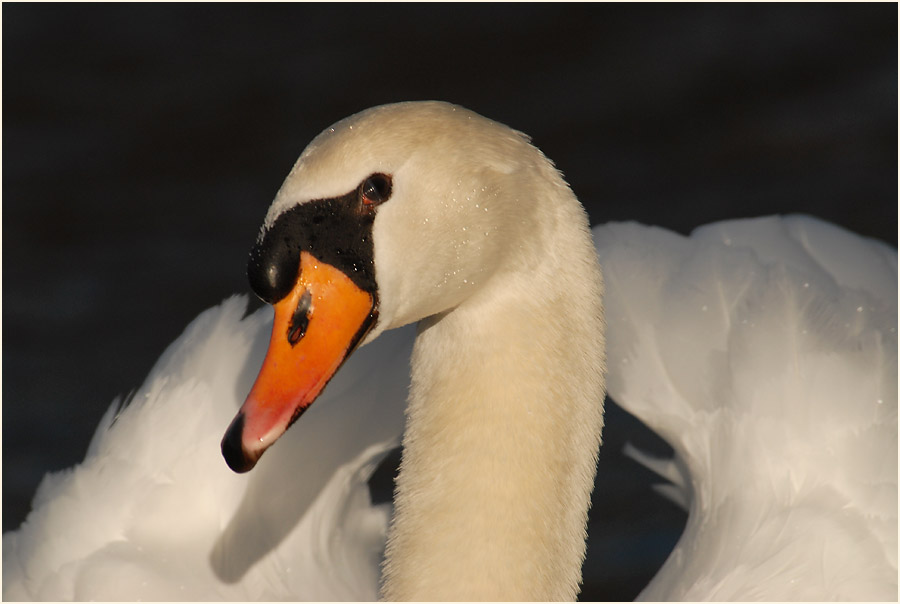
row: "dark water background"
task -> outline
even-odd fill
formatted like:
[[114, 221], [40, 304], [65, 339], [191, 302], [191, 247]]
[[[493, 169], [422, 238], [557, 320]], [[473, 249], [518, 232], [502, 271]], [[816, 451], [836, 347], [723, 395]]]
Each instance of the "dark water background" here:
[[[113, 398], [138, 386], [158, 355], [199, 312], [235, 292], [248, 291], [244, 271], [247, 252], [278, 185], [305, 144], [326, 125], [368, 106], [401, 100], [440, 99], [455, 102], [528, 133], [565, 174], [595, 223], [633, 219], [687, 233], [695, 226], [720, 219], [797, 212], [809, 213], [897, 245], [897, 5], [405, 5], [2, 5], [3, 16], [3, 374], [3, 531], [19, 526], [42, 474], [80, 462], [96, 424]], [[678, 537], [685, 515], [650, 491], [653, 476], [620, 454], [625, 441], [664, 450], [638, 422], [610, 403], [591, 522], [583, 599], [630, 599], [661, 564]]]

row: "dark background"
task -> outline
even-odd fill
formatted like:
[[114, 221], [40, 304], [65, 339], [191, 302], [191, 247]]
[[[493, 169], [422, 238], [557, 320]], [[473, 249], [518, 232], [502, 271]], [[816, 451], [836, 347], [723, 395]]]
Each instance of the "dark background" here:
[[[3, 381], [3, 531], [19, 526], [42, 474], [80, 462], [96, 424], [114, 397], [136, 388], [164, 348], [196, 314], [235, 292], [246, 292], [245, 259], [273, 195], [307, 141], [332, 122], [369, 106], [401, 100], [438, 99], [455, 102], [526, 132], [565, 174], [595, 223], [632, 219], [688, 233], [695, 226], [720, 219], [792, 212], [809, 213], [897, 245], [897, 5], [406, 5], [32, 5], [3, 3]], [[585, 570], [584, 599], [630, 599], [653, 573], [676, 541], [685, 516], [649, 490], [653, 476], [620, 454], [625, 441], [659, 447], [637, 421], [610, 404]]]

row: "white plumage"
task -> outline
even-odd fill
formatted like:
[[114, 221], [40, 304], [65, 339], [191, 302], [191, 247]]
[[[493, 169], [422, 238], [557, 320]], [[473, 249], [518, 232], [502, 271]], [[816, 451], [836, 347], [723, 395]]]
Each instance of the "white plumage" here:
[[271, 324], [271, 308], [263, 308], [242, 320], [247, 299], [240, 295], [202, 313], [166, 351], [124, 410], [115, 402], [99, 426], [84, 462], [70, 470], [48, 475], [39, 488], [31, 513], [20, 529], [3, 536], [3, 600], [375, 600], [389, 509], [370, 506], [367, 478], [384, 454], [398, 444], [402, 428], [411, 338], [408, 330], [391, 331], [350, 359], [315, 406], [268, 454], [267, 462], [250, 475], [236, 475], [225, 466], [219, 448], [220, 435], [250, 387], [264, 355]]
[[[641, 459], [675, 483], [664, 491], [690, 509], [690, 520], [678, 547], [642, 596], [650, 599], [897, 599], [897, 255], [894, 249], [808, 217], [772, 218], [711, 224], [687, 238], [656, 228], [624, 223], [596, 227], [593, 233], [604, 268], [610, 395], [675, 447], [676, 462]], [[233, 475], [222, 462], [218, 445], [222, 432], [249, 389], [264, 352], [272, 317], [267, 308], [241, 320], [247, 302], [237, 297], [203, 313], [165, 353], [127, 407], [114, 404], [101, 423], [83, 464], [44, 479], [24, 526], [3, 536], [3, 599], [255, 599], [370, 600], [376, 597], [390, 509], [371, 505], [366, 481], [379, 460], [400, 441], [413, 333], [409, 328], [384, 333], [351, 356], [321, 397], [249, 475]]]
[[824, 600], [893, 600], [897, 594], [897, 255], [894, 249], [810, 217], [791, 216], [725, 222], [700, 228], [688, 239], [662, 230], [634, 224], [606, 225], [594, 230], [606, 278], [610, 396], [674, 446], [679, 463], [650, 463], [681, 486], [674, 497], [689, 504], [690, 516], [684, 535], [661, 570], [641, 596], [648, 600]]

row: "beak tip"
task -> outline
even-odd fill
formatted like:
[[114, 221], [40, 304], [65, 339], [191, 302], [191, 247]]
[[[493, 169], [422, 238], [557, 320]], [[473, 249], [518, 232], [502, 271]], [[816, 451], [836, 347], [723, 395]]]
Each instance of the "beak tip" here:
[[259, 456], [250, 454], [244, 450], [242, 442], [244, 419], [245, 417], [243, 413], [238, 413], [226, 432], [221, 443], [221, 450], [227, 464], [235, 473], [245, 473], [251, 470], [257, 463]]

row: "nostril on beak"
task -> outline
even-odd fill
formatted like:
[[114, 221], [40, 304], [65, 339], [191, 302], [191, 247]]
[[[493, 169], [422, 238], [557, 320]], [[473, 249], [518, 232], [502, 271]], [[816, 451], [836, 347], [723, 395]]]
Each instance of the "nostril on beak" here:
[[309, 324], [309, 316], [312, 311], [312, 298], [309, 289], [305, 289], [293, 314], [288, 331], [287, 335], [289, 343], [294, 347], [305, 334]]

